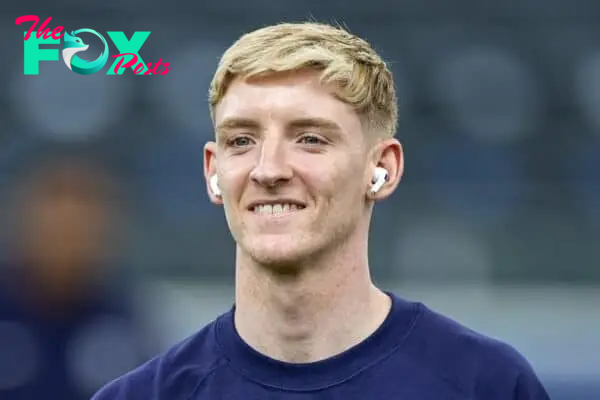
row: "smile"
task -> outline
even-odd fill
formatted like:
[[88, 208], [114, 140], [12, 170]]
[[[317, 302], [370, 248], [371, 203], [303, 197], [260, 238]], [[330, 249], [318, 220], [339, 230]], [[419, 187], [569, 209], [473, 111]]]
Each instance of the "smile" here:
[[291, 203], [275, 203], [273, 204], [259, 204], [251, 207], [251, 212], [252, 210], [255, 214], [264, 215], [276, 215], [288, 213], [297, 211], [301, 210], [305, 208], [305, 206], [297, 204]]

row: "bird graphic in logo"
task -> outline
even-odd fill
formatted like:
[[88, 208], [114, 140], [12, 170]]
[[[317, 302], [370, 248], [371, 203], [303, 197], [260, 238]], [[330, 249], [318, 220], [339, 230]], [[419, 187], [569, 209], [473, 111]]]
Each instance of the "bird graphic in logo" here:
[[[70, 33], [65, 32], [62, 53], [63, 59], [68, 67], [75, 72], [84, 75], [90, 75], [102, 69], [108, 60], [108, 45], [104, 37], [95, 31], [90, 29], [81, 29]], [[82, 39], [76, 36], [78, 33], [91, 33], [99, 37], [102, 41], [104, 45], [104, 50], [96, 60], [92, 61], [87, 61], [80, 58], [75, 54], [87, 50], [90, 46], [83, 43]]]

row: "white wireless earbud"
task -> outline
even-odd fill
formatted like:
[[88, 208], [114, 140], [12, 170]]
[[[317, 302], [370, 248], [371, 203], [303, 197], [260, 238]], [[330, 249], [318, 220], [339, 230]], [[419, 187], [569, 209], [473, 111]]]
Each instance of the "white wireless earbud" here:
[[371, 188], [371, 192], [374, 193], [378, 192], [385, 183], [388, 177], [388, 174], [387, 170], [381, 167], [376, 167], [374, 171], [373, 178], [373, 184]]
[[218, 186], [218, 177], [215, 173], [210, 179], [209, 183], [212, 191], [215, 196], [221, 196], [221, 192]]

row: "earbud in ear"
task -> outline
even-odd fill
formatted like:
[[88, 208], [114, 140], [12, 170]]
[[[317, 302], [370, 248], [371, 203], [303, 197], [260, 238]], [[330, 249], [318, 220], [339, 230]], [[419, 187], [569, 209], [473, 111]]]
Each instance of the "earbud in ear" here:
[[215, 196], [221, 196], [221, 192], [218, 185], [218, 177], [215, 173], [210, 179], [209, 183], [212, 191]]
[[374, 193], [378, 192], [385, 183], [386, 182], [388, 177], [388, 173], [387, 170], [381, 167], [376, 167], [374, 171], [373, 178], [373, 184], [371, 188], [371, 192]]

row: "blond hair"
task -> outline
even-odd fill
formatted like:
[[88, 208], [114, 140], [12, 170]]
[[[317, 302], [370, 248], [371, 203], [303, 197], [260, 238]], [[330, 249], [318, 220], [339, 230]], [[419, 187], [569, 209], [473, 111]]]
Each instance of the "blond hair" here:
[[337, 98], [353, 107], [369, 131], [375, 131], [378, 137], [391, 137], [395, 136], [398, 114], [396, 96], [392, 74], [383, 60], [366, 41], [350, 33], [343, 28], [314, 22], [283, 23], [262, 28], [246, 34], [241, 37], [223, 54], [210, 86], [209, 99], [211, 116], [214, 121], [214, 110], [226, 93], [228, 87], [235, 78], [247, 79], [278, 72], [286, 72], [309, 68], [321, 71], [321, 83], [335, 85]]

